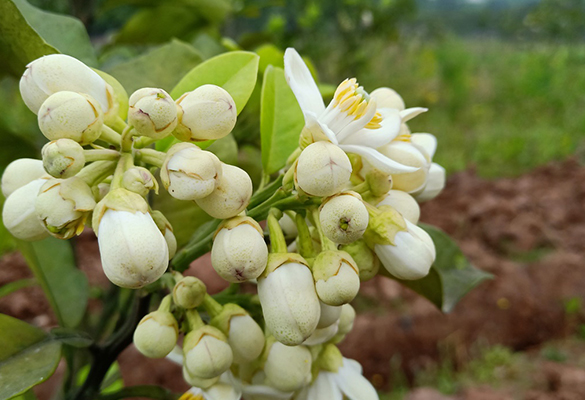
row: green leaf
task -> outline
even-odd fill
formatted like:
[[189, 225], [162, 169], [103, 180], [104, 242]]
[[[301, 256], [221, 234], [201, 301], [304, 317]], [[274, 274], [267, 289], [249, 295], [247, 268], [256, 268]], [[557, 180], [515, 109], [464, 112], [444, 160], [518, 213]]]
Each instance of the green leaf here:
[[475, 268], [463, 254], [455, 242], [443, 231], [430, 225], [419, 224], [432, 238], [436, 248], [437, 256], [429, 274], [424, 278], [414, 281], [408, 281], [398, 280], [403, 284], [428, 299], [445, 313], [452, 311], [455, 305], [472, 289], [487, 279], [492, 279], [493, 275]]
[[262, 155], [262, 162], [265, 174], [271, 174], [284, 167], [287, 159], [297, 147], [300, 133], [304, 125], [304, 118], [295, 96], [286, 81], [283, 69], [268, 66], [264, 75], [261, 103], [261, 119], [260, 124]]
[[142, 87], [151, 87], [160, 88], [170, 91], [177, 83], [180, 77], [184, 75], [202, 61], [202, 56], [190, 45], [178, 40], [174, 40], [166, 44], [157, 47], [145, 54], [107, 69], [107, 72], [120, 81], [129, 94]]
[[127, 118], [129, 102], [129, 98], [127, 93], [125, 89], [119, 81], [112, 76], [98, 69], [93, 70], [100, 75], [107, 83], [111, 85], [114, 90], [114, 96], [119, 108], [118, 113], [121, 119], [125, 120]]
[[93, 339], [85, 332], [79, 330], [68, 328], [62, 328], [60, 327], [52, 329], [50, 333], [53, 338], [67, 345], [74, 347], [81, 348], [90, 346], [93, 342]]
[[256, 49], [255, 52], [259, 55], [260, 59], [259, 64], [259, 72], [263, 75], [269, 65], [276, 67], [284, 68], [284, 52], [276, 46], [272, 44], [264, 44]]
[[79, 19], [66, 15], [61, 15], [45, 11], [33, 6], [25, 0], [12, 0], [32, 28], [49, 44], [55, 48], [60, 52], [74, 57], [91, 66], [97, 65], [97, 59], [88, 34], [83, 24]]
[[[183, 77], [170, 93], [175, 100], [185, 93], [192, 91], [198, 87], [207, 84], [213, 84], [222, 87], [231, 95], [234, 100], [238, 114], [240, 113], [248, 101], [253, 91], [256, 84], [259, 61], [259, 56], [252, 52], [238, 51], [225, 53], [207, 60], [194, 68]], [[162, 140], [157, 143], [157, 150], [165, 151], [178, 141], [172, 136]], [[205, 148], [213, 142], [207, 141], [197, 143], [198, 147]]]
[[0, 355], [0, 399], [8, 399], [23, 393], [33, 386], [43, 382], [51, 376], [55, 370], [61, 357], [61, 343], [50, 339], [42, 330], [10, 316], [0, 314]]
[[20, 76], [24, 71], [27, 64], [33, 60], [42, 56], [59, 52], [56, 48], [48, 44], [27, 22], [25, 18], [14, 3], [10, 0], [0, 0], [0, 53], [2, 60], [0, 64], [0, 71], [11, 73], [16, 76]]
[[236, 141], [233, 135], [231, 133], [225, 137], [217, 140], [206, 149], [215, 154], [222, 162], [233, 165], [238, 164], [238, 146]]
[[51, 237], [37, 242], [31, 242], [17, 241], [17, 246], [25, 257], [29, 266], [43, 289], [61, 326], [73, 328], [79, 324], [85, 312], [88, 299], [88, 283], [85, 274], [76, 268], [73, 251], [69, 242]]
[[35, 279], [29, 279], [22, 279], [12, 282], [6, 284], [0, 287], [0, 297], [3, 297], [23, 288], [30, 287], [36, 285], [37, 283]]

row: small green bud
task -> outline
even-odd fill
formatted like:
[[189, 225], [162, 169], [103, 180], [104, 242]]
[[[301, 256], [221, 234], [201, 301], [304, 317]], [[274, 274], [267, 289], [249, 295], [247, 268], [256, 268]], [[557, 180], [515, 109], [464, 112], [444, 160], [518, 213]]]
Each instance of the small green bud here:
[[78, 143], [70, 139], [60, 139], [47, 143], [42, 149], [42, 156], [44, 169], [52, 176], [56, 178], [68, 178], [74, 176], [82, 169], [85, 164], [85, 159], [83, 147]]
[[331, 372], [336, 373], [343, 364], [343, 357], [341, 353], [337, 347], [333, 344], [329, 344], [324, 347], [323, 352], [321, 352], [317, 361], [319, 365], [320, 369]]
[[124, 172], [122, 180], [122, 186], [125, 188], [142, 196], [146, 196], [151, 189], [158, 193], [158, 183], [152, 174], [148, 169], [141, 167], [132, 167]]
[[392, 182], [389, 175], [377, 169], [371, 169], [366, 175], [366, 180], [368, 184], [371, 194], [375, 197], [383, 196], [390, 190], [392, 186]]
[[346, 192], [326, 199], [321, 206], [319, 217], [322, 229], [325, 236], [335, 243], [346, 244], [356, 241], [362, 237], [368, 225], [369, 217], [368, 211], [362, 200], [360, 195], [354, 192]]
[[138, 325], [134, 333], [134, 344], [140, 353], [150, 358], [162, 358], [168, 355], [172, 351], [176, 344], [178, 339], [178, 324], [173, 315], [167, 311], [154, 311], [145, 316]]
[[205, 284], [198, 278], [191, 276], [186, 276], [177, 282], [173, 289], [173, 293], [172, 294], [174, 303], [183, 308], [190, 309], [197, 307], [202, 304], [204, 298], [207, 291]]
[[361, 281], [366, 281], [372, 279], [378, 272], [380, 265], [380, 261], [374, 252], [369, 248], [364, 240], [359, 240], [347, 245], [341, 246], [341, 249], [351, 255], [352, 259], [356, 262], [359, 270], [359, 276]]

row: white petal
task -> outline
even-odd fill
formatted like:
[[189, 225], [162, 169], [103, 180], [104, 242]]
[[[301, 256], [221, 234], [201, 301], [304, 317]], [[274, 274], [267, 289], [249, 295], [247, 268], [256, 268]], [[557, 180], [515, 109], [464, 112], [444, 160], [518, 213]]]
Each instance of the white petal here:
[[263, 400], [288, 400], [293, 396], [294, 392], [283, 392], [268, 386], [264, 385], [250, 385], [244, 387], [243, 392], [244, 399]]
[[446, 178], [446, 172], [444, 168], [438, 164], [432, 163], [429, 170], [427, 182], [425, 187], [423, 191], [419, 194], [414, 197], [418, 200], [416, 201], [422, 202], [430, 200], [436, 197], [442, 190], [445, 186]]
[[338, 374], [335, 375], [335, 381], [343, 393], [351, 400], [379, 400], [378, 394], [370, 382], [360, 374], [355, 371], [350, 367], [346, 366], [345, 363], [339, 370]]
[[370, 129], [364, 128], [342, 140], [343, 145], [344, 144], [367, 145], [368, 147], [377, 148], [385, 145], [391, 142], [399, 133], [401, 125], [400, 113], [394, 109], [378, 109], [382, 115], [381, 127], [377, 129]]
[[309, 388], [307, 395], [307, 400], [342, 400], [343, 396], [341, 391], [338, 387], [334, 379], [335, 374], [326, 372], [320, 372], [317, 378]]
[[293, 48], [287, 48], [284, 57], [284, 63], [285, 77], [297, 100], [303, 113], [310, 112], [314, 113], [318, 115], [325, 110], [325, 106], [323, 100], [316, 83], [313, 78], [308, 68], [297, 51]]
[[404, 123], [425, 112], [429, 110], [426, 108], [419, 107], [415, 107], [413, 108], [409, 108], [402, 111], [400, 113], [402, 120]]
[[317, 117], [313, 112], [306, 112], [305, 115], [305, 127], [312, 135], [315, 141], [321, 141], [325, 140], [337, 145], [338, 141], [336, 136], [334, 132], [325, 124], [320, 122]]
[[389, 174], [406, 173], [417, 171], [419, 168], [406, 166], [398, 163], [385, 156], [376, 150], [370, 147], [355, 145], [340, 145], [339, 147], [343, 150], [349, 153], [354, 153], [363, 157], [375, 168]]
[[343, 359], [343, 367], [346, 368], [350, 369], [361, 375], [362, 373], [363, 375], [363, 369], [361, 365], [358, 361], [352, 359], [344, 358]]
[[436, 151], [437, 145], [437, 140], [435, 136], [429, 133], [415, 133], [411, 135], [411, 140], [412, 144], [421, 150], [427, 157], [429, 161], [432, 159]]
[[346, 138], [363, 129], [372, 119], [376, 113], [377, 109], [376, 108], [375, 103], [369, 105], [369, 107], [364, 115], [357, 119], [349, 123], [342, 128], [337, 133], [338, 140], [341, 142]]
[[206, 400], [239, 400], [241, 397], [241, 392], [238, 391], [233, 387], [231, 385], [219, 382], [212, 386], [208, 389], [204, 391], [204, 396]]
[[168, 359], [176, 363], [176, 364], [183, 365], [183, 352], [180, 346], [176, 345], [172, 351], [165, 357]]

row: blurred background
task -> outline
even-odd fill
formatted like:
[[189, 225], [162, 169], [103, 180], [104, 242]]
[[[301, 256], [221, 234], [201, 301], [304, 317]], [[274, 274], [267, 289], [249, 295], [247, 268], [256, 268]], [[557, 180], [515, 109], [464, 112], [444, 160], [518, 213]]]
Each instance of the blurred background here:
[[[427, 106], [430, 111], [409, 123], [413, 132], [432, 132], [440, 141], [435, 161], [447, 168], [449, 178], [445, 193], [423, 206], [423, 222], [434, 224], [451, 234], [476, 266], [496, 276], [468, 295], [448, 316], [440, 313], [430, 303], [392, 281], [378, 278], [366, 283], [354, 305], [361, 315], [342, 349], [346, 356], [359, 360], [384, 399], [434, 400], [439, 399], [585, 399], [585, 167], [585, 0], [44, 0], [30, 0], [29, 23], [66, 48], [57, 48], [111, 74], [129, 91], [155, 84], [168, 90], [187, 72], [204, 59], [232, 49], [253, 50], [261, 55], [260, 73], [270, 64], [282, 66], [283, 49], [292, 45], [306, 57], [326, 94], [347, 77], [356, 77], [368, 92], [385, 85], [399, 91], [408, 106]], [[23, 104], [18, 91], [18, 76], [0, 65], [0, 170], [17, 157], [37, 157], [44, 140], [36, 125], [36, 118]], [[221, 147], [230, 162], [247, 169], [256, 181], [259, 176], [258, 92], [240, 116], [235, 132]], [[185, 388], [177, 369], [164, 363], [145, 361], [130, 350], [120, 360], [123, 378], [129, 383], [159, 383], [177, 391]], [[0, 311], [48, 327], [54, 319], [39, 287], [31, 286], [0, 298]], [[28, 273], [8, 233], [0, 225], [0, 285], [27, 277]], [[79, 261], [95, 286], [103, 285], [96, 245], [90, 234], [77, 239]], [[80, 20], [90, 34], [87, 39], [80, 23], [53, 13], [70, 15]], [[191, 270], [204, 275], [205, 261]], [[13, 1], [21, 10], [29, 6], [24, 0]], [[84, 41], [90, 41], [94, 50], [88, 51]]]

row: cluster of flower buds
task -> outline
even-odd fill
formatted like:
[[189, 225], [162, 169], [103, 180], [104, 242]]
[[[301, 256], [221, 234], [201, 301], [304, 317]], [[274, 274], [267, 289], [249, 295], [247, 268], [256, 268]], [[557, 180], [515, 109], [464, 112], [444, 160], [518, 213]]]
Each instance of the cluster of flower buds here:
[[[399, 280], [421, 279], [428, 274], [437, 254], [431, 237], [417, 225], [420, 215], [419, 202], [434, 198], [444, 187], [446, 171], [432, 160], [437, 146], [433, 134], [411, 133], [406, 123], [426, 109], [405, 107], [402, 98], [392, 89], [380, 88], [369, 94], [352, 78], [341, 83], [327, 108], [306, 65], [293, 48], [285, 53], [285, 76], [306, 118], [297, 149], [279, 175], [282, 185], [262, 200], [252, 199], [254, 185], [245, 170], [224, 163], [214, 154], [199, 147], [197, 142], [222, 138], [235, 127], [237, 111], [230, 94], [218, 86], [204, 85], [175, 100], [161, 88], [142, 88], [130, 96], [127, 123], [120, 118], [112, 89], [97, 73], [71, 57], [56, 54], [31, 62], [20, 83], [24, 101], [38, 116], [40, 129], [50, 141], [43, 149], [43, 160], [15, 160], [2, 176], [2, 190], [6, 198], [2, 220], [13, 235], [23, 240], [37, 240], [50, 235], [66, 240], [80, 233], [89, 220], [97, 236], [104, 272], [115, 285], [139, 289], [162, 278], [170, 292], [161, 302], [158, 310], [146, 315], [135, 330], [134, 344], [146, 357], [169, 357], [182, 362], [184, 379], [194, 386], [189, 396], [211, 399], [322, 399], [326, 398], [377, 399], [376, 392], [363, 376], [356, 362], [343, 358], [336, 346], [351, 331], [356, 313], [350, 304], [358, 294], [361, 282], [383, 273]], [[246, 303], [220, 303], [208, 294], [201, 280], [172, 271], [165, 274], [178, 246], [171, 225], [161, 212], [149, 207], [149, 193], [159, 191], [156, 171], [165, 190], [176, 200], [191, 201], [217, 221], [217, 230], [205, 236], [212, 240], [211, 263], [216, 273], [232, 285], [247, 282], [257, 286], [257, 295], [248, 295]], [[173, 134], [176, 143], [163, 153], [145, 146]], [[183, 333], [182, 349], [176, 345]], [[244, 305], [259, 305], [262, 311]]]
[[[172, 226], [160, 211], [151, 209], [148, 200], [149, 192], [158, 193], [159, 185], [154, 174], [159, 167], [162, 184], [172, 196], [181, 200], [192, 200], [212, 216], [218, 218], [234, 217], [247, 207], [252, 193], [252, 181], [242, 169], [222, 163], [214, 154], [202, 150], [191, 142], [216, 139], [227, 136], [234, 127], [237, 115], [235, 104], [229, 93], [216, 85], [204, 85], [174, 101], [168, 93], [158, 88], [141, 88], [129, 97], [129, 110], [120, 110], [114, 90], [98, 73], [73, 57], [57, 54], [39, 58], [28, 65], [20, 81], [21, 95], [28, 108], [37, 115], [40, 130], [49, 141], [42, 149], [42, 160], [26, 159], [16, 160], [7, 167], [2, 177], [2, 191], [6, 199], [2, 215], [4, 225], [18, 239], [30, 241], [39, 240], [51, 235], [61, 239], [69, 239], [81, 233], [89, 223], [97, 235], [104, 272], [115, 285], [128, 288], [141, 288], [158, 280], [164, 273], [177, 248]], [[145, 146], [171, 135], [183, 141], [170, 148], [166, 154]], [[148, 325], [165, 320], [159, 312]], [[127, 114], [127, 122], [119, 116]]]

